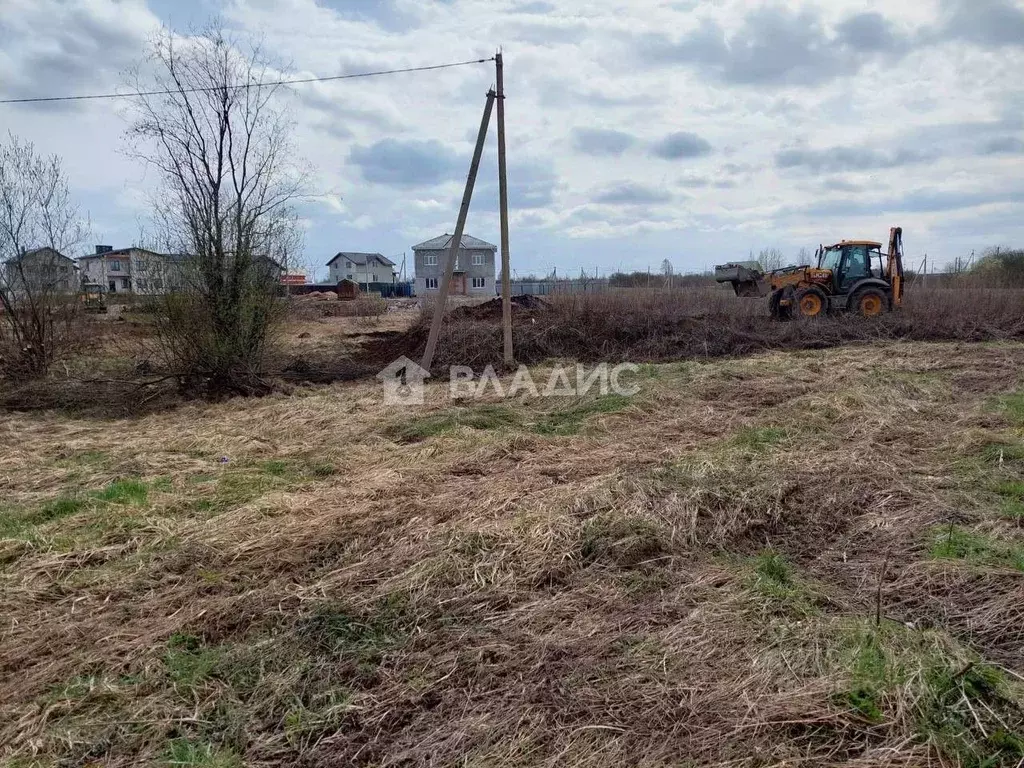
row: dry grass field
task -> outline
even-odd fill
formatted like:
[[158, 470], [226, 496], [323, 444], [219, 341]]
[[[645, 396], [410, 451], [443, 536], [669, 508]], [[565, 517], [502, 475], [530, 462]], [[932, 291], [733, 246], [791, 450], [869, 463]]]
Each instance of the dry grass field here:
[[187, 405], [121, 420], [49, 411], [5, 414], [0, 422], [0, 612], [0, 761], [7, 766], [683, 766], [1015, 766], [1024, 753], [1024, 344], [881, 341], [874, 344], [645, 365], [638, 396], [452, 404], [434, 383], [422, 408], [386, 408], [373, 381], [307, 387], [261, 399]]

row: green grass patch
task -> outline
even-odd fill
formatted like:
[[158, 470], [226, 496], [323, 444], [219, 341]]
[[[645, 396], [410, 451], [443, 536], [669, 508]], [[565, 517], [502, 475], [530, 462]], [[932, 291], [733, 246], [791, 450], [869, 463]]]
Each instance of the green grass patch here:
[[416, 442], [466, 429], [489, 431], [509, 429], [522, 429], [548, 436], [562, 436], [579, 434], [588, 418], [595, 415], [619, 412], [630, 404], [631, 398], [615, 394], [609, 394], [572, 404], [564, 408], [532, 414], [522, 406], [488, 405], [473, 407], [455, 408], [427, 415], [413, 420], [392, 425], [385, 429], [385, 434], [401, 442]]
[[771, 605], [800, 615], [807, 616], [814, 612], [814, 595], [799, 575], [796, 567], [777, 551], [769, 548], [755, 556], [750, 562], [749, 588], [754, 594], [763, 598]]
[[44, 504], [39, 511], [32, 515], [32, 523], [41, 524], [50, 522], [74, 515], [81, 511], [86, 505], [86, 500], [76, 497], [60, 497]]
[[22, 538], [31, 533], [36, 526], [43, 525], [72, 516], [83, 510], [87, 505], [86, 500], [78, 497], [63, 496], [52, 500], [35, 509], [26, 510], [13, 507], [0, 508], [0, 538]]
[[933, 530], [933, 543], [929, 555], [935, 559], [966, 561], [971, 564], [1009, 567], [1024, 571], [1024, 547], [978, 532], [970, 531], [957, 526], [947, 526]]
[[283, 477], [289, 474], [293, 471], [289, 463], [281, 460], [270, 460], [261, 463], [261, 469], [264, 473], [274, 477]]
[[162, 757], [160, 764], [169, 768], [176, 766], [193, 766], [199, 768], [240, 768], [244, 765], [242, 759], [229, 749], [218, 747], [206, 742], [195, 741], [184, 738], [171, 740]]
[[176, 506], [183, 514], [208, 517], [221, 514], [243, 506], [270, 492], [291, 490], [311, 481], [323, 480], [336, 474], [337, 468], [332, 464], [320, 461], [307, 462], [300, 459], [272, 459], [256, 462], [240, 461], [214, 474], [204, 473], [190, 476], [186, 482], [187, 497]]
[[129, 505], [142, 505], [148, 501], [149, 487], [145, 482], [137, 479], [123, 479], [112, 482], [105, 488], [95, 494], [97, 499], [110, 503]]
[[1019, 463], [1024, 464], [1024, 443], [993, 442], [985, 444], [981, 451], [981, 456], [983, 460], [989, 463]]
[[190, 689], [195, 688], [213, 677], [224, 654], [223, 648], [207, 646], [196, 636], [176, 633], [169, 639], [164, 661], [167, 672], [174, 684]]
[[758, 555], [754, 560], [754, 585], [756, 589], [770, 596], [788, 596], [796, 586], [792, 566], [781, 553], [769, 549]]
[[997, 492], [1002, 498], [1000, 510], [1003, 517], [1018, 522], [1024, 522], [1024, 481], [1013, 481], [1005, 482], [998, 486]]
[[1016, 764], [1024, 755], [1024, 716], [1020, 707], [1022, 689], [1014, 685], [996, 668], [969, 657], [950, 643], [941, 632], [913, 630], [887, 621], [880, 626], [859, 622], [843, 630], [836, 639], [835, 665], [847, 675], [847, 684], [832, 695], [833, 704], [852, 710], [869, 723], [881, 723], [887, 719], [909, 714], [915, 725], [919, 739], [936, 747], [953, 764], [975, 768]]
[[600, 414], [609, 414], [619, 412], [625, 409], [633, 402], [632, 398], [618, 394], [609, 394], [600, 396], [592, 400], [580, 402], [567, 408], [541, 414], [532, 425], [532, 430], [538, 434], [556, 436], [564, 436], [578, 434], [589, 417]]
[[1015, 426], [1024, 426], [1024, 392], [1015, 392], [997, 397], [992, 404], [993, 409], [1000, 413], [1011, 423]]
[[479, 430], [497, 430], [518, 427], [523, 423], [519, 412], [508, 407], [496, 405], [485, 405], [472, 408], [456, 408], [418, 418], [408, 422], [391, 425], [384, 431], [388, 436], [403, 442], [417, 442], [441, 435], [449, 434], [463, 428]]
[[783, 442], [789, 436], [785, 429], [777, 427], [744, 427], [739, 430], [731, 437], [730, 442], [733, 446], [753, 451], [764, 451]]
[[1020, 481], [1003, 482], [997, 489], [997, 493], [1002, 496], [1020, 501], [1024, 499], [1024, 482]]

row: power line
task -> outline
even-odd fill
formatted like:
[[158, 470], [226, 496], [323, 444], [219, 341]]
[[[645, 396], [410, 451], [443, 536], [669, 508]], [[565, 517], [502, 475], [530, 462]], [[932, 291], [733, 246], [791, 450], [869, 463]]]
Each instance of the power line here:
[[[242, 89], [323, 82], [438, 70], [490, 62], [496, 60], [492, 57], [482, 59], [427, 66], [395, 69], [342, 75], [271, 81], [243, 84], [229, 87], [235, 89]], [[111, 99], [131, 97], [166, 95], [181, 93], [210, 92], [222, 90], [220, 86], [210, 87], [175, 89], [121, 93], [6, 99], [0, 99], [0, 104], [16, 104]]]

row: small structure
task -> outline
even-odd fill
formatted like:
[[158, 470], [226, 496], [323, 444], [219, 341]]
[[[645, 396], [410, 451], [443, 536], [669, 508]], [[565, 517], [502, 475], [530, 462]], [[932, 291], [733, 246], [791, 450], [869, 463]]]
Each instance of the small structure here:
[[355, 281], [347, 279], [343, 279], [337, 283], [337, 292], [339, 300], [353, 300], [358, 298], [360, 291], [359, 286]]
[[[496, 258], [497, 246], [469, 235], [464, 235], [456, 256], [456, 261], [450, 291], [450, 295], [474, 295], [479, 296], [496, 294]], [[413, 246], [415, 266], [415, 290], [417, 295], [422, 296], [438, 291], [445, 272], [446, 262], [454, 235], [445, 234]]]

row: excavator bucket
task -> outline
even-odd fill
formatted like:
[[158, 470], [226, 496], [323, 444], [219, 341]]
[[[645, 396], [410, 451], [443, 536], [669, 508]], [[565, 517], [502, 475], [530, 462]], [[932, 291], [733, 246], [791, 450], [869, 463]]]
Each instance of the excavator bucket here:
[[715, 278], [717, 283], [730, 283], [737, 296], [755, 298], [767, 296], [770, 287], [761, 264], [756, 261], [744, 261], [715, 266]]

